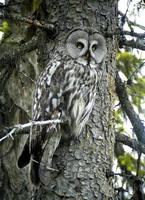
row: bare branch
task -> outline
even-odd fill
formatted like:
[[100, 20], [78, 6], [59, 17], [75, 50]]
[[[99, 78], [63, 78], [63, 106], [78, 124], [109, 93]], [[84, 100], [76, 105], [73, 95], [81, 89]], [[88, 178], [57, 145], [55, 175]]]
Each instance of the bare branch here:
[[132, 84], [132, 80], [134, 76], [138, 73], [145, 64], [145, 62], [142, 62], [137, 69], [134, 70], [134, 71], [129, 77], [127, 81], [127, 83], [129, 86], [131, 82]]
[[1, 94], [5, 86], [5, 84], [11, 74], [12, 73], [15, 66], [15, 64], [20, 58], [20, 57], [29, 52], [33, 50], [37, 49], [38, 44], [38, 40], [37, 37], [33, 37], [31, 40], [26, 43], [21, 45], [16, 48], [12, 48], [9, 50], [5, 51], [4, 52], [2, 48], [0, 48], [0, 62], [1, 66], [3, 66], [0, 72], [0, 81], [1, 85], [0, 90], [0, 94]]
[[33, 37], [31, 40], [24, 44], [23, 44], [20, 46], [16, 48], [12, 48], [9, 50], [3, 52], [3, 49], [0, 48], [0, 53], [1, 51], [0, 58], [0, 63], [4, 65], [12, 62], [13, 61], [19, 60], [18, 59], [19, 57], [24, 55], [25, 54], [37, 48], [38, 42], [38, 41], [37, 37]]
[[33, 83], [36, 84], [36, 83], [31, 77], [26, 74], [22, 72], [18, 72], [28, 79]]
[[144, 43], [140, 44], [142, 43], [134, 40], [124, 40], [123, 43], [123, 45], [133, 48], [140, 49], [141, 50], [145, 50], [145, 44]]
[[118, 74], [116, 76], [115, 82], [116, 88], [116, 92], [118, 96], [119, 100], [121, 104], [121, 106], [123, 110], [127, 115], [133, 127], [134, 132], [139, 142], [143, 143], [144, 145], [145, 143], [145, 128], [139, 117], [136, 113], [132, 105], [129, 100], [128, 95], [126, 90], [125, 85], [122, 81]]
[[133, 31], [123, 31], [123, 34], [126, 35], [130, 35], [131, 36], [141, 38], [139, 39], [145, 38], [145, 33], [137, 33]]
[[116, 142], [124, 143], [123, 144], [128, 146], [140, 153], [144, 153], [145, 155], [145, 145], [141, 144], [141, 143], [134, 139], [132, 139], [129, 137], [123, 134], [117, 133], [116, 134], [115, 138]]
[[[145, 30], [145, 27], [141, 25], [131, 21], [127, 18], [126, 14], [123, 14], [123, 13], [119, 11], [119, 13], [121, 16], [124, 23], [125, 23], [125, 21], [127, 22], [129, 27], [131, 31], [123, 30], [123, 26], [120, 25], [120, 34], [122, 37], [121, 41], [120, 39], [121, 44], [121, 48], [123, 45], [126, 46], [133, 48], [136, 48], [141, 50], [145, 50], [145, 44], [143, 40], [145, 37], [145, 33], [140, 33], [134, 32], [134, 30], [132, 26], [138, 27], [139, 28], [143, 30]], [[130, 40], [126, 40], [125, 37], [126, 35], [133, 36], [131, 37], [135, 37], [138, 39], [134, 40], [135, 39]]]
[[[25, 124], [21, 124], [15, 125], [15, 126], [11, 128], [11, 131], [7, 133], [4, 137], [0, 138], [0, 142], [4, 140], [9, 137], [12, 137], [10, 138], [14, 139], [13, 136], [14, 133], [18, 133], [22, 131], [26, 131], [31, 128], [29, 127], [36, 126], [45, 126], [49, 124], [58, 124], [62, 123], [62, 120], [58, 119], [53, 119], [55, 120], [40, 121], [33, 121]], [[9, 127], [8, 129], [10, 129]]]
[[34, 20], [20, 16], [13, 15], [3, 14], [4, 15], [0, 15], [0, 19], [9, 19], [15, 21], [17, 21], [30, 24], [35, 26], [50, 33], [55, 33], [56, 31], [56, 29], [54, 25], [52, 24], [48, 24], [43, 22], [37, 21], [39, 20]]
[[[127, 16], [125, 16], [125, 18], [129, 26], [135, 26], [143, 30], [145, 30], [145, 26], [142, 25], [135, 22], [129, 20]], [[125, 14], [120, 11], [118, 13], [123, 17]]]

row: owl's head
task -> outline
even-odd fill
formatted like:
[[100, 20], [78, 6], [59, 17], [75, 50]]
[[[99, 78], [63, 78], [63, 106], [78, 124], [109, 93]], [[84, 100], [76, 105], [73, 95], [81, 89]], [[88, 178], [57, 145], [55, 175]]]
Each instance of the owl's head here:
[[96, 32], [90, 33], [86, 31], [78, 29], [70, 33], [66, 41], [66, 48], [69, 55], [77, 61], [77, 62], [86, 66], [86, 65], [90, 65], [91, 68], [93, 68], [97, 67], [97, 64], [101, 63], [103, 60], [104, 56], [105, 56], [107, 51], [106, 44], [104, 37]]

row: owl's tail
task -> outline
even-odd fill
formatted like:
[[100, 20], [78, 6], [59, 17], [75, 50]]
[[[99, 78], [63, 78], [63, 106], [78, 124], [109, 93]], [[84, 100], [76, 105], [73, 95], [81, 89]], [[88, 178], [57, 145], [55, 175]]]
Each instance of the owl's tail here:
[[18, 164], [17, 162], [19, 168], [22, 168], [29, 164], [31, 156], [29, 149], [29, 137], [28, 137], [25, 144], [22, 152], [18, 160]]
[[60, 131], [56, 131], [46, 140], [45, 145], [41, 146], [41, 144], [37, 144], [35, 149], [34, 151], [30, 153], [29, 148], [29, 137], [27, 140], [25, 144], [22, 152], [18, 160], [18, 167], [21, 168], [22, 168], [29, 164], [30, 161], [30, 179], [33, 185], [34, 185], [37, 187], [40, 183], [40, 182], [45, 185], [48, 185], [50, 177], [50, 172], [53, 171], [58, 171], [56, 170], [51, 168], [51, 167], [53, 156], [60, 142], [61, 136], [61, 135]]
[[34, 147], [35, 151], [34, 153], [33, 151], [33, 155], [31, 151], [30, 153], [30, 135], [27, 139], [22, 151], [22, 152], [18, 160], [17, 164], [19, 168], [23, 168], [24, 167], [30, 163], [31, 163], [30, 166], [30, 175], [31, 183], [32, 181], [33, 185], [38, 186], [40, 182], [39, 176], [38, 174], [39, 164], [43, 153], [42, 152], [41, 145], [37, 145], [37, 146], [35, 149]]
[[[37, 181], [40, 181], [43, 185], [48, 185], [50, 182], [50, 172], [54, 172], [58, 170], [52, 168], [52, 160], [55, 152], [60, 142], [61, 138], [61, 132], [57, 131], [59, 132], [54, 132], [49, 139], [48, 141], [47, 139], [47, 143], [44, 149], [42, 157], [38, 168], [38, 164], [33, 162], [31, 162], [30, 171], [30, 176], [32, 183], [37, 183]], [[36, 176], [35, 172], [37, 171], [38, 172], [38, 176]], [[35, 179], [39, 177], [39, 180], [37, 179]]]

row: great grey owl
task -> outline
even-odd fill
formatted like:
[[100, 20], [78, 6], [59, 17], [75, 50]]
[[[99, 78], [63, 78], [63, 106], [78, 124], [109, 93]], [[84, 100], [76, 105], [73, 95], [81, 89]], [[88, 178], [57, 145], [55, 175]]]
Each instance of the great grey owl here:
[[59, 43], [54, 52], [54, 56], [48, 64], [38, 79], [35, 92], [33, 104], [32, 121], [40, 121], [56, 119], [61, 119], [65, 122], [58, 124], [50, 124], [46, 126], [32, 126], [31, 129], [29, 138], [27, 140], [21, 155], [18, 161], [18, 165], [21, 169], [30, 162], [30, 177], [33, 184], [38, 185], [41, 180], [41, 171], [42, 167], [41, 163], [44, 151], [47, 145], [49, 150], [47, 156], [47, 167], [51, 167], [52, 159], [56, 149], [63, 138], [69, 138], [78, 137], [81, 133], [85, 125], [88, 120], [94, 104], [97, 80], [97, 73], [99, 65], [103, 60], [106, 53], [106, 44], [103, 36], [94, 31], [89, 31], [78, 29], [71, 32], [65, 40], [65, 44], [61, 44], [62, 48], [59, 48]]

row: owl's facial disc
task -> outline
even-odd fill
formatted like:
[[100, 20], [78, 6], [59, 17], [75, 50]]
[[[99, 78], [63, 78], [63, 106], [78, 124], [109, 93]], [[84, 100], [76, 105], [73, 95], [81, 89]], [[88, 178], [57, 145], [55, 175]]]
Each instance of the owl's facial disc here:
[[89, 65], [92, 69], [93, 66], [93, 68], [98, 66], [98, 64], [102, 62], [106, 53], [106, 43], [104, 37], [96, 32], [92, 33], [94, 34], [89, 34], [89, 33], [83, 30], [76, 30], [72, 32], [71, 32], [66, 41], [66, 46], [67, 54], [72, 58], [77, 60], [75, 61], [85, 66]]
[[103, 60], [106, 54], [107, 50], [106, 46], [106, 42], [103, 36], [97, 33], [95, 33], [91, 35], [90, 38], [90, 48], [89, 48], [91, 53], [91, 57], [93, 58], [96, 63], [97, 64], [101, 63]]
[[69, 36], [66, 41], [66, 48], [69, 55], [73, 58], [79, 59], [78, 58], [83, 56], [88, 48], [88, 33], [84, 31], [80, 30], [75, 30], [77, 31], [73, 31]]

